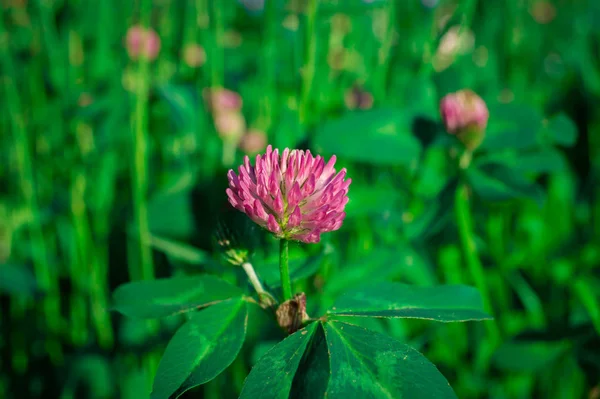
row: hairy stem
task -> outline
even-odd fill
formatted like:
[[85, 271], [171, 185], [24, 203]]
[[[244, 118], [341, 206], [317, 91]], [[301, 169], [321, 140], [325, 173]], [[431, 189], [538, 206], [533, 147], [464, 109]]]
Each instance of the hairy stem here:
[[249, 280], [259, 297], [261, 306], [266, 307], [270, 307], [275, 306], [276, 302], [272, 295], [264, 289], [251, 263], [247, 262], [243, 262], [242, 267], [247, 275]]
[[[484, 269], [479, 257], [475, 243], [472, 227], [472, 218], [467, 191], [467, 187], [461, 183], [456, 192], [455, 203], [456, 219], [463, 251], [471, 277], [480, 293], [482, 297], [484, 307], [486, 311], [492, 313], [490, 295], [485, 278]], [[495, 342], [499, 337], [499, 332], [495, 323], [486, 323], [491, 338]]]
[[292, 297], [292, 290], [290, 278], [288, 261], [289, 259], [289, 255], [288, 250], [289, 244], [288, 240], [282, 239], [280, 242], [280, 271], [282, 287], [284, 301], [290, 300]]

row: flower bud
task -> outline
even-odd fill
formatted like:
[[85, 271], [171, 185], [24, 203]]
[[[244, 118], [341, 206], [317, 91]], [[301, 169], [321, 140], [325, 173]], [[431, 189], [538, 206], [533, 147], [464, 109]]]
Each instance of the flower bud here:
[[367, 110], [372, 108], [374, 100], [372, 94], [364, 89], [357, 84], [346, 91], [344, 98], [344, 102], [347, 108], [351, 110], [359, 109], [363, 110]]
[[440, 111], [443, 122], [448, 133], [457, 135], [458, 139], [471, 151], [477, 148], [483, 140], [489, 116], [489, 112], [484, 100], [471, 90], [466, 89], [446, 95], [440, 102]]
[[230, 111], [237, 111], [241, 110], [243, 103], [241, 96], [237, 92], [222, 88], [216, 88], [210, 89], [206, 88], [203, 93], [207, 104], [210, 110], [214, 113], [218, 113]]
[[183, 51], [183, 59], [186, 65], [192, 68], [196, 68], [200, 67], [205, 64], [206, 58], [206, 53], [203, 47], [194, 43], [186, 45]]
[[306, 311], [306, 295], [302, 293], [297, 294], [291, 299], [281, 304], [276, 311], [276, 316], [279, 326], [288, 332], [288, 334], [292, 334], [302, 328], [303, 323], [307, 321], [309, 317]]
[[144, 57], [151, 61], [157, 58], [161, 45], [161, 40], [157, 33], [152, 28], [145, 28], [139, 25], [129, 27], [126, 37], [126, 48], [130, 58], [134, 60]]
[[235, 266], [240, 266], [249, 261], [257, 245], [257, 233], [255, 225], [246, 219], [233, 214], [228, 214], [221, 217], [214, 232], [213, 239], [213, 245], [224, 261]]
[[238, 0], [239, 2], [248, 12], [253, 13], [258, 13], [263, 11], [264, 9], [265, 4], [265, 0]]

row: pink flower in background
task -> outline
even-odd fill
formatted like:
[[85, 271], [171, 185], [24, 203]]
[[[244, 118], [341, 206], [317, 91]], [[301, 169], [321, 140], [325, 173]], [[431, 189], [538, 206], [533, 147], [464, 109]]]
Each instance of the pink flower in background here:
[[215, 128], [222, 139], [229, 141], [233, 141], [237, 142], [244, 132], [246, 127], [245, 119], [240, 112], [222, 112], [214, 115], [214, 122]]
[[279, 238], [296, 240], [308, 243], [319, 242], [322, 233], [339, 229], [345, 217], [344, 208], [348, 201], [347, 192], [352, 179], [346, 179], [346, 168], [341, 169], [337, 174], [334, 166], [336, 159], [334, 155], [327, 163], [320, 155], [315, 157], [308, 151], [286, 149], [280, 154], [278, 149], [273, 150], [269, 144], [265, 154], [256, 156], [255, 166], [251, 165], [248, 155], [244, 159], [244, 164], [239, 167], [239, 175], [232, 170], [228, 172], [229, 186], [226, 192], [232, 206], [245, 213], [256, 223], [272, 232]]
[[248, 11], [255, 12], [263, 11], [264, 7], [265, 0], [238, 0], [240, 4], [242, 4]]
[[11, 8], [11, 7], [19, 9], [20, 8], [24, 9], [27, 7], [28, 1], [29, 0], [4, 0], [1, 5], [5, 8]]
[[126, 48], [130, 58], [133, 60], [137, 60], [141, 57], [145, 57], [150, 60], [156, 59], [160, 50], [161, 44], [160, 36], [152, 29], [143, 27], [139, 25], [136, 25], [129, 28], [126, 37]]
[[471, 90], [466, 89], [446, 95], [440, 102], [440, 112], [447, 131], [452, 134], [463, 132], [469, 130], [483, 132], [486, 128], [489, 116], [489, 112], [484, 100]]
[[242, 108], [243, 102], [241, 97], [237, 92], [222, 88], [216, 88], [210, 89], [206, 88], [203, 93], [206, 101], [211, 111], [216, 113], [230, 111], [238, 111]]

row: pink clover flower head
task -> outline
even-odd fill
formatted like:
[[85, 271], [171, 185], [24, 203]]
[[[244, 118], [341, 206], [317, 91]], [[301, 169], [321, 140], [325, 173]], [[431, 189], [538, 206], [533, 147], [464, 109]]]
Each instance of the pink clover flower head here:
[[138, 60], [141, 56], [153, 61], [157, 57], [161, 47], [161, 40], [157, 33], [152, 29], [143, 27], [139, 25], [135, 25], [128, 29], [125, 41], [126, 41], [126, 47], [129, 57], [133, 60]]
[[341, 226], [346, 215], [344, 209], [348, 201], [348, 190], [352, 179], [346, 179], [346, 168], [341, 169], [338, 173], [334, 167], [336, 159], [334, 155], [327, 163], [320, 155], [315, 157], [308, 151], [284, 149], [281, 154], [269, 144], [265, 154], [256, 155], [255, 166], [251, 165], [249, 157], [245, 156], [243, 165], [239, 167], [237, 175], [232, 169], [228, 172], [229, 187], [226, 191], [229, 201], [234, 208], [247, 214], [254, 222], [273, 233], [276, 237], [310, 243], [319, 242], [321, 233], [338, 230]]
[[465, 89], [447, 95], [440, 101], [440, 112], [446, 129], [449, 133], [454, 134], [471, 130], [472, 131], [484, 132], [487, 126], [489, 116], [489, 112], [484, 100], [471, 90]]

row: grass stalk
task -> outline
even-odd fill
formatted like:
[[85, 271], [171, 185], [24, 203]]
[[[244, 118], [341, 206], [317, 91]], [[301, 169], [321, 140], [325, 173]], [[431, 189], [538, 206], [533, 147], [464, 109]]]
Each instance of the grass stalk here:
[[147, 58], [142, 58], [137, 66], [136, 87], [134, 102], [135, 107], [132, 124], [133, 138], [133, 182], [134, 215], [137, 237], [139, 243], [140, 267], [138, 276], [142, 279], [154, 279], [154, 272], [151, 248], [149, 244], [150, 239], [147, 198], [148, 190], [148, 156], [150, 144], [148, 134], [148, 110], [150, 67]]
[[301, 126], [306, 126], [308, 115], [310, 111], [310, 98], [316, 71], [317, 44], [316, 35], [316, 21], [318, 10], [318, 0], [308, 0], [305, 35], [305, 62], [302, 68], [302, 78], [299, 111], [299, 121]]
[[[8, 111], [13, 142], [13, 148], [18, 174], [18, 185], [24, 202], [30, 214], [30, 220], [28, 228], [29, 239], [31, 240], [32, 258], [36, 279], [39, 287], [46, 295], [41, 302], [41, 306], [45, 321], [50, 331], [58, 333], [62, 325], [62, 317], [60, 311], [60, 298], [58, 286], [58, 277], [50, 264], [43, 229], [40, 220], [40, 210], [32, 160], [33, 156], [31, 149], [29, 133], [26, 128], [25, 117], [21, 108], [22, 100], [17, 88], [13, 62], [9, 49], [10, 40], [7, 35], [4, 40], [0, 38], [0, 63], [8, 78], [4, 79], [2, 86], [4, 94], [4, 104]], [[4, 32], [4, 27], [0, 17], [0, 32]]]

